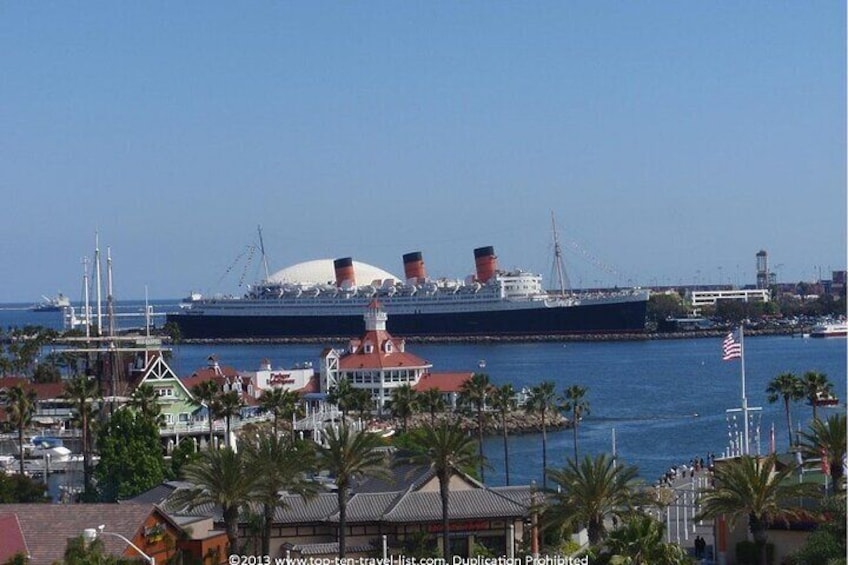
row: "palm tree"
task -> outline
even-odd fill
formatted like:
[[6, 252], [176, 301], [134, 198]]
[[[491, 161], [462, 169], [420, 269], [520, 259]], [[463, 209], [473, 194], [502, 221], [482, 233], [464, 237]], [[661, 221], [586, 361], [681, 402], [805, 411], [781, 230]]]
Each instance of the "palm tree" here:
[[768, 402], [773, 404], [782, 398], [784, 403], [789, 439], [789, 448], [792, 449], [792, 425], [790, 409], [790, 403], [804, 398], [805, 394], [801, 381], [797, 376], [790, 372], [786, 372], [779, 375], [770, 381], [766, 389]]
[[833, 415], [825, 421], [815, 420], [811, 424], [809, 432], [800, 432], [802, 450], [807, 456], [816, 458], [821, 457], [826, 460], [832, 481], [834, 493], [836, 492], [844, 477], [843, 463], [846, 453], [846, 415], [842, 413]]
[[446, 406], [443, 394], [438, 388], [429, 388], [418, 394], [419, 404], [422, 410], [428, 412], [430, 415], [430, 424], [435, 427], [436, 419], [436, 413], [444, 411]]
[[565, 390], [564, 396], [560, 398], [562, 405], [562, 410], [571, 414], [571, 422], [573, 433], [574, 461], [578, 461], [577, 435], [577, 431], [579, 423], [584, 414], [587, 415], [590, 413], [590, 407], [588, 401], [584, 398], [588, 388], [577, 385], [572, 385]]
[[324, 433], [324, 446], [320, 447], [318, 453], [318, 467], [329, 471], [336, 481], [339, 513], [339, 558], [345, 558], [346, 524], [346, 513], [349, 489], [353, 481], [361, 477], [368, 476], [388, 478], [387, 463], [382, 448], [380, 437], [366, 431], [353, 431], [343, 422], [341, 426], [325, 428]]
[[329, 388], [327, 399], [328, 402], [337, 406], [342, 413], [343, 420], [347, 418], [347, 413], [351, 408], [352, 395], [354, 390], [349, 380], [345, 378], [340, 378], [334, 385]]
[[135, 389], [131, 395], [128, 405], [137, 410], [145, 417], [159, 425], [163, 423], [163, 418], [161, 412], [161, 407], [158, 402], [159, 396], [155, 389], [150, 384], [142, 384]]
[[292, 417], [296, 412], [299, 398], [297, 394], [284, 388], [272, 388], [263, 392], [259, 399], [261, 408], [265, 411], [272, 412], [274, 417], [273, 424], [273, 430], [275, 437], [278, 433], [278, 422], [281, 417], [287, 419]]
[[176, 490], [168, 502], [173, 505], [184, 505], [191, 509], [204, 504], [212, 504], [221, 507], [229, 545], [229, 553], [238, 553], [238, 526], [239, 510], [249, 502], [259, 476], [255, 469], [249, 466], [247, 457], [242, 451], [238, 452], [227, 446], [222, 449], [211, 449], [201, 453], [198, 460], [186, 465], [183, 469], [184, 479], [192, 484], [192, 488]]
[[366, 415], [372, 413], [374, 405], [370, 391], [366, 389], [355, 388], [351, 391], [348, 402], [350, 410], [354, 410], [358, 411], [360, 420], [366, 420]]
[[701, 498], [702, 510], [694, 519], [711, 518], [726, 516], [731, 527], [735, 525], [736, 520], [740, 518], [747, 520], [755, 541], [759, 546], [761, 564], [766, 565], [766, 553], [767, 531], [769, 523], [779, 518], [786, 519], [798, 515], [798, 510], [787, 505], [790, 501], [802, 496], [815, 496], [818, 490], [816, 486], [810, 483], [799, 483], [789, 480], [793, 472], [792, 467], [777, 470], [775, 455], [763, 459], [750, 456], [741, 456], [716, 466], [715, 473], [716, 488], [712, 490], [704, 490]]
[[209, 449], [212, 449], [214, 444], [214, 420], [213, 405], [216, 401], [220, 392], [217, 383], [211, 379], [195, 384], [190, 391], [192, 396], [197, 404], [206, 408], [209, 426]]
[[241, 395], [236, 391], [229, 391], [219, 396], [212, 404], [213, 410], [217, 416], [225, 418], [226, 428], [226, 441], [230, 442], [231, 422], [232, 416], [239, 416], [244, 405]]
[[833, 384], [829, 380], [825, 373], [810, 371], [804, 374], [802, 382], [806, 397], [812, 406], [813, 414], [813, 420], [817, 420], [817, 402], [820, 396], [825, 396], [831, 393], [833, 388]]
[[492, 406], [498, 412], [500, 416], [503, 439], [505, 476], [506, 486], [510, 485], [509, 466], [508, 436], [507, 415], [516, 408], [515, 391], [511, 384], [505, 384], [498, 388], [494, 389], [492, 400]]
[[623, 525], [609, 534], [605, 543], [605, 553], [611, 556], [610, 562], [631, 565], [676, 565], [687, 562], [685, 550], [678, 545], [664, 542], [664, 525], [650, 516], [642, 514], [634, 514], [626, 519]]
[[412, 454], [403, 460], [414, 464], [429, 465], [433, 469], [439, 482], [442, 511], [442, 546], [445, 563], [451, 563], [449, 536], [449, 486], [451, 477], [456, 473], [472, 469], [482, 464], [475, 449], [474, 442], [462, 428], [458, 422], [443, 420], [436, 426], [422, 426], [411, 433], [411, 444]]
[[604, 454], [600, 454], [593, 459], [587, 455], [579, 464], [574, 460], [569, 460], [564, 468], [550, 470], [550, 477], [557, 488], [549, 490], [549, 505], [542, 516], [547, 527], [564, 528], [586, 525], [590, 544], [597, 545], [605, 536], [604, 520], [611, 516], [622, 517], [637, 505], [647, 503], [647, 498], [635, 490], [638, 470], [635, 466], [616, 465], [613, 459]]
[[92, 470], [90, 462], [91, 445], [90, 430], [90, 425], [94, 412], [94, 401], [100, 398], [100, 390], [96, 381], [84, 375], [79, 375], [66, 382], [62, 397], [70, 401], [80, 420], [81, 431], [82, 435], [81, 442], [83, 462], [85, 497], [93, 496], [92, 475]]
[[485, 482], [484, 473], [483, 436], [485, 421], [484, 422], [486, 403], [487, 397], [490, 395], [493, 387], [490, 383], [488, 375], [481, 373], [474, 373], [471, 378], [463, 383], [460, 389], [459, 397], [461, 404], [472, 408], [476, 414], [477, 424], [480, 467], [479, 469], [481, 482]]
[[25, 472], [24, 467], [24, 430], [29, 426], [36, 411], [37, 395], [33, 389], [25, 389], [22, 384], [18, 384], [8, 389], [5, 405], [6, 412], [12, 424], [18, 431], [20, 466], [20, 473], [23, 478]]
[[282, 503], [279, 494], [283, 490], [306, 497], [311, 497], [317, 492], [316, 483], [307, 479], [315, 470], [315, 454], [312, 442], [291, 442], [275, 434], [261, 433], [255, 443], [251, 442], [243, 446], [246, 454], [247, 464], [253, 473], [258, 477], [252, 498], [263, 505], [262, 554], [270, 555], [271, 529], [276, 508], [281, 507]]
[[530, 394], [525, 403], [525, 411], [532, 413], [539, 413], [541, 421], [542, 441], [543, 473], [543, 487], [547, 488], [547, 447], [546, 424], [546, 415], [556, 409], [556, 401], [555, 384], [550, 381], [544, 381], [530, 390]]
[[393, 390], [391, 399], [388, 404], [388, 408], [394, 418], [402, 418], [403, 432], [406, 433], [408, 428], [408, 418], [416, 411], [418, 404], [418, 393], [408, 384], [403, 384]]

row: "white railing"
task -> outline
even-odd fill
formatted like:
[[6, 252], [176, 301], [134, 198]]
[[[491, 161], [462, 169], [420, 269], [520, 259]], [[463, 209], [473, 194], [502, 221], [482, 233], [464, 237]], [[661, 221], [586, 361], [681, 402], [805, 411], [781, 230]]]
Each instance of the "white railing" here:
[[[205, 422], [181, 422], [166, 424], [160, 427], [160, 436], [184, 435], [189, 435], [209, 433], [209, 424], [206, 420]], [[237, 430], [247, 424], [269, 421], [271, 417], [267, 414], [260, 414], [255, 416], [245, 417], [232, 417], [230, 427], [232, 431]], [[214, 420], [212, 428], [214, 434], [226, 433], [226, 424], [225, 420]]]

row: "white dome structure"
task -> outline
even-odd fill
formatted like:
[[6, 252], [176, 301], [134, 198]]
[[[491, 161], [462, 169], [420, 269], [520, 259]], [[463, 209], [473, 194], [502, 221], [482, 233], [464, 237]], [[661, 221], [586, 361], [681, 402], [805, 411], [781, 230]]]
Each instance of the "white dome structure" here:
[[[284, 284], [316, 284], [333, 283], [335, 279], [334, 259], [319, 259], [296, 264], [273, 273], [269, 278], [269, 282]], [[389, 278], [399, 282], [401, 279], [390, 273], [375, 266], [353, 260], [353, 267], [357, 283], [361, 285], [366, 285], [376, 280], [384, 281]]]

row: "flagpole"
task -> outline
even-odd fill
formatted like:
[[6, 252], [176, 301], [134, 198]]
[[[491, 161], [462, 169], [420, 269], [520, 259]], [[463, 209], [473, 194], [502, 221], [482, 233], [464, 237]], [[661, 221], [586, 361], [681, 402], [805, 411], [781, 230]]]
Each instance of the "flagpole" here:
[[742, 409], [744, 424], [743, 455], [750, 455], [749, 440], [749, 428], [748, 407], [746, 391], [745, 362], [744, 332], [743, 329], [744, 325], [740, 322], [739, 331], [741, 358], [741, 374], [742, 396]]

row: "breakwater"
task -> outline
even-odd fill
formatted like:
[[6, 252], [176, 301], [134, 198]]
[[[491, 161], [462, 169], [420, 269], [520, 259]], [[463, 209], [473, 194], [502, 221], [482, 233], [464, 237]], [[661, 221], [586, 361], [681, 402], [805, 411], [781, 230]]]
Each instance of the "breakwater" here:
[[[408, 343], [431, 344], [499, 344], [503, 343], [616, 342], [671, 340], [724, 337], [729, 328], [707, 330], [692, 330], [673, 332], [602, 333], [596, 334], [562, 335], [500, 336], [406, 336], [402, 338]], [[242, 345], [285, 344], [310, 344], [347, 343], [352, 336], [332, 336], [321, 338], [310, 337], [300, 338], [221, 338], [183, 339], [181, 343], [192, 345], [236, 344]], [[745, 329], [745, 337], [770, 336], [784, 336], [801, 335], [810, 331], [811, 327], [777, 328]]]

